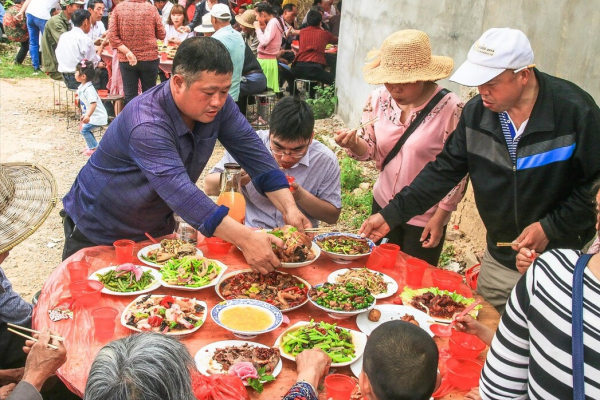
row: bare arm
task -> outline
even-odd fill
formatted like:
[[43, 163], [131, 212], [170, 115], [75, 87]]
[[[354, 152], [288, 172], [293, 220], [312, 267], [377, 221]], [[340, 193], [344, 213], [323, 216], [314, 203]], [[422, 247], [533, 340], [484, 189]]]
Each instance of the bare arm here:
[[342, 210], [327, 201], [319, 198], [314, 195], [300, 186], [298, 183], [294, 182], [291, 187], [295, 190], [292, 193], [297, 204], [313, 218], [330, 224], [336, 223]]
[[30, 4], [31, 0], [26, 0], [23, 4], [20, 10], [15, 16], [15, 18], [19, 21], [23, 20], [23, 17], [25, 14], [29, 4]]
[[276, 208], [282, 213], [284, 221], [287, 224], [294, 226], [303, 233], [305, 228], [311, 227], [311, 223], [301, 211], [297, 208], [295, 200], [289, 189], [280, 189], [275, 191], [266, 193], [267, 196]]
[[203, 190], [207, 196], [215, 196], [219, 194], [220, 178], [221, 174], [217, 172], [215, 173], [211, 173], [206, 175], [204, 182]]

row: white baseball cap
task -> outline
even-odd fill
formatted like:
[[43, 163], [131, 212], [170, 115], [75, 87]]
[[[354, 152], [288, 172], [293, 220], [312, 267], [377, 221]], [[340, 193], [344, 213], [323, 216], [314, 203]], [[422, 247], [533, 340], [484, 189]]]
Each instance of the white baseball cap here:
[[506, 28], [493, 28], [486, 31], [471, 48], [465, 61], [449, 79], [465, 86], [474, 87], [479, 86], [489, 81], [508, 69], [518, 70], [533, 67], [534, 54], [529, 41], [525, 34], [521, 30]]
[[210, 15], [218, 19], [229, 19], [231, 18], [231, 14], [230, 10], [228, 6], [224, 4], [219, 3], [214, 5], [213, 4], [211, 11], [210, 10]]
[[211, 21], [211, 15], [209, 14], [205, 14], [202, 18], [202, 24], [198, 26], [194, 29], [195, 32], [202, 33], [214, 33], [215, 31]]

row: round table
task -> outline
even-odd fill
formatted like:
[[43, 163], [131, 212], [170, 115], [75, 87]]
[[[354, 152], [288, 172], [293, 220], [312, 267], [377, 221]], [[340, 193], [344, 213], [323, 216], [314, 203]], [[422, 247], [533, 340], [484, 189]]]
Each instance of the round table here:
[[[93, 325], [90, 314], [94, 308], [108, 306], [117, 308], [121, 312], [137, 296], [114, 296], [103, 294], [98, 304], [86, 308], [74, 305], [74, 319], [52, 322], [48, 316], [48, 310], [62, 298], [70, 295], [68, 288], [70, 280], [66, 266], [70, 261], [87, 260], [91, 265], [90, 273], [110, 265], [116, 265], [114, 248], [109, 246], [100, 246], [81, 250], [59, 265], [45, 283], [37, 305], [34, 309], [33, 322], [34, 329], [50, 328], [64, 337], [68, 353], [68, 360], [56, 373], [74, 393], [82, 396], [91, 365], [97, 353], [107, 343], [98, 341], [93, 338]], [[364, 266], [365, 259], [344, 265], [336, 264], [323, 254], [317, 261], [308, 266], [296, 269], [281, 269], [307, 280], [312, 285], [325, 282], [329, 274], [338, 269]], [[193, 356], [202, 346], [216, 341], [237, 339], [232, 333], [220, 327], [207, 315], [204, 325], [195, 333], [181, 340]], [[262, 396], [250, 389], [249, 392], [252, 399], [265, 398], [274, 399], [281, 398], [296, 380], [295, 362], [283, 358], [283, 369], [275, 382], [266, 384]], [[304, 306], [287, 314], [291, 325], [299, 321], [319, 321], [336, 322], [339, 326], [357, 330], [356, 317], [344, 320], [333, 320], [323, 311], [315, 307], [310, 302]], [[195, 297], [206, 302], [211, 310], [221, 300], [217, 295], [213, 286], [196, 292], [182, 291], [160, 287], [152, 294], [168, 294], [185, 297]], [[241, 252], [234, 245], [227, 254], [220, 255], [211, 254], [205, 246], [198, 246], [207, 257], [220, 260], [229, 267], [227, 272], [249, 268]], [[479, 314], [480, 321], [491, 328], [496, 329], [500, 316], [489, 303], [483, 301], [483, 308]], [[282, 326], [278, 330], [256, 337], [253, 341], [272, 346], [276, 339], [287, 326]], [[404, 287], [405, 260], [408, 256], [401, 252], [398, 257], [396, 265], [400, 288]], [[118, 315], [114, 340], [135, 333], [121, 325]], [[424, 287], [431, 287], [431, 272], [435, 268], [429, 268], [425, 274], [423, 282]], [[456, 399], [463, 398], [464, 392], [452, 392], [443, 399]], [[439, 348], [447, 347], [447, 339], [434, 338]], [[336, 368], [337, 372], [351, 375], [350, 367]], [[471, 294], [470, 288], [463, 284], [458, 291], [464, 294]], [[390, 304], [398, 295], [381, 300], [377, 304]], [[136, 243], [135, 253], [150, 242]], [[486, 351], [480, 355], [480, 360], [485, 360]], [[326, 399], [322, 392], [319, 399]]]

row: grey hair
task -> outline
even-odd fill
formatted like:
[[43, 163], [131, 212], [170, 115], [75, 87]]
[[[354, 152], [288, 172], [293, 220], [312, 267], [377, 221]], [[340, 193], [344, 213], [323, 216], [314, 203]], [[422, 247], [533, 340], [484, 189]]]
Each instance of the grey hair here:
[[84, 400], [196, 400], [192, 390], [190, 373], [195, 367], [194, 360], [184, 345], [172, 337], [156, 333], [141, 333], [111, 342], [102, 348], [93, 362], [84, 393]]

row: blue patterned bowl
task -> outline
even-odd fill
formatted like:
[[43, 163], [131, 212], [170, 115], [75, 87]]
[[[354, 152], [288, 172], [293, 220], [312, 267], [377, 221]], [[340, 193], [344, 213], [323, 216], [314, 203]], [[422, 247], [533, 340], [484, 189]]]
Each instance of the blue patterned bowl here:
[[331, 258], [335, 262], [341, 264], [348, 264], [352, 262], [367, 256], [371, 253], [375, 245], [371, 240], [367, 238], [362, 238], [359, 234], [347, 233], [336, 232], [332, 233], [324, 233], [316, 236], [312, 241], [319, 245], [318, 241], [328, 238], [346, 236], [353, 238], [366, 240], [369, 246], [369, 252], [362, 254], [353, 255], [349, 255], [341, 253], [336, 253], [328, 251], [324, 249], [320, 246], [321, 252], [325, 254]]
[[[231, 332], [236, 336], [240, 338], [247, 339], [253, 338], [260, 334], [266, 333], [277, 329], [281, 324], [283, 320], [283, 316], [280, 310], [276, 307], [268, 303], [256, 300], [248, 299], [235, 299], [221, 302], [214, 307], [211, 312], [211, 317], [218, 325]], [[220, 316], [223, 310], [233, 307], [239, 307], [239, 306], [259, 308], [268, 312], [273, 315], [273, 320], [271, 324], [267, 329], [258, 331], [243, 331], [237, 330], [223, 324], [220, 318]]]

